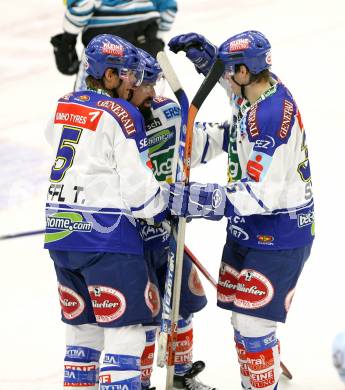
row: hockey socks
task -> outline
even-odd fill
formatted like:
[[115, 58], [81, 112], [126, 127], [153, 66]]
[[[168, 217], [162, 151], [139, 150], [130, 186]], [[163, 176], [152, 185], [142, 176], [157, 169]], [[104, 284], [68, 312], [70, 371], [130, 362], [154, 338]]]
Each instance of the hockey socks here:
[[137, 356], [114, 354], [108, 354], [105, 354], [102, 366], [100, 370], [100, 390], [127, 389], [140, 389], [140, 358]]
[[241, 336], [239, 332], [235, 330], [234, 333], [234, 337], [239, 364], [240, 366], [240, 371], [242, 388], [246, 390], [251, 390], [249, 373], [247, 363], [247, 356], [243, 341]]
[[178, 321], [177, 340], [177, 344], [175, 358], [175, 375], [183, 375], [192, 367], [193, 349], [193, 333], [192, 316], [190, 316], [185, 320], [180, 316]]
[[78, 387], [81, 390], [87, 389], [88, 390], [94, 390], [98, 389], [98, 374], [99, 360], [101, 352], [94, 349], [80, 346], [74, 346], [68, 345], [66, 348], [66, 355], [64, 361], [64, 388]]
[[157, 327], [151, 327], [145, 326], [146, 340], [145, 348], [141, 357], [141, 386], [142, 390], [150, 388], [150, 380], [153, 368], [155, 346]]
[[272, 390], [276, 390], [280, 374], [280, 364], [278, 340], [276, 338], [275, 332], [271, 333], [261, 337], [242, 337], [247, 359], [247, 366], [249, 374], [251, 389]]

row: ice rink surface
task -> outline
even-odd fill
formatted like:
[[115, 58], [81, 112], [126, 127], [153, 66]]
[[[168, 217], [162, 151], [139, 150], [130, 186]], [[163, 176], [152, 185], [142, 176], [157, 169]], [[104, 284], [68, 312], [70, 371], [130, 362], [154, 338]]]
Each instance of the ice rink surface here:
[[[344, 138], [344, 80], [345, 4], [343, 0], [316, 1], [306, 0], [213, 0], [179, 0], [179, 14], [170, 35], [193, 31], [202, 33], [217, 45], [241, 30], [256, 29], [266, 34], [273, 46], [273, 70], [291, 90], [299, 106], [307, 133], [316, 205], [316, 239], [311, 256], [302, 274], [286, 325], [280, 325], [278, 332], [282, 349], [282, 359], [294, 374], [293, 382], [283, 381], [279, 388], [285, 390], [340, 390], [345, 388], [339, 380], [331, 362], [331, 342], [336, 333], [345, 329], [344, 290], [344, 198], [343, 171], [345, 155]], [[43, 133], [46, 123], [55, 110], [55, 101], [73, 88], [74, 78], [60, 75], [56, 70], [49, 38], [62, 30], [63, 3], [59, 0], [9, 2], [0, 0], [1, 8], [0, 119], [0, 235], [43, 228], [45, 195], [52, 156], [46, 144]], [[0, 242], [0, 286], [2, 303], [0, 329], [0, 390], [61, 390], [62, 362], [64, 354], [64, 328], [60, 320], [55, 275], [48, 254], [42, 249], [43, 237], [39, 235]], [[215, 291], [204, 281], [209, 303], [203, 311], [195, 316], [195, 359], [206, 360], [207, 368], [199, 378], [221, 390], [240, 390], [238, 369], [234, 353], [229, 312], [217, 308]], [[187, 243], [212, 274], [216, 277], [225, 235], [225, 222], [198, 221], [187, 225]], [[226, 97], [222, 89], [217, 86], [198, 115], [198, 120], [225, 120], [229, 114]], [[170, 55], [189, 97], [193, 96], [202, 79], [183, 55]], [[192, 172], [192, 180], [226, 183], [226, 155]], [[156, 368], [152, 382], [160, 390], [164, 388], [165, 370]]]

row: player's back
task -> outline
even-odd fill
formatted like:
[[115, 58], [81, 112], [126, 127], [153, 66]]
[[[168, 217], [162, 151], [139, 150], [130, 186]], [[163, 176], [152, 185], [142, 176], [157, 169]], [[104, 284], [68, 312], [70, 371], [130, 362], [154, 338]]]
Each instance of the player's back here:
[[51, 171], [50, 182], [47, 198], [47, 224], [46, 247], [50, 249], [119, 251], [133, 253], [141, 252], [141, 242], [132, 215], [152, 217], [164, 208], [161, 198], [155, 206], [150, 206], [148, 200], [155, 199], [160, 189], [151, 172], [142, 118], [137, 109], [122, 99], [116, 99], [90, 91], [86, 91], [67, 95], [59, 100], [53, 123], [47, 128], [47, 139], [57, 154]]

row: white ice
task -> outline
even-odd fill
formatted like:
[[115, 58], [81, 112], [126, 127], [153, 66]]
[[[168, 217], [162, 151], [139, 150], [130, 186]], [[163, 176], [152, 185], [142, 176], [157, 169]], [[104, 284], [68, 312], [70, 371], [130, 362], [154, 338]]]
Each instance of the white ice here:
[[[249, 29], [258, 29], [268, 36], [273, 46], [273, 69], [291, 90], [299, 106], [307, 130], [316, 206], [317, 230], [312, 255], [303, 271], [287, 322], [279, 327], [283, 361], [295, 375], [291, 382], [283, 381], [279, 388], [285, 390], [340, 390], [345, 388], [338, 378], [331, 361], [331, 342], [336, 333], [345, 329], [344, 300], [344, 278], [345, 270], [343, 250], [344, 200], [343, 170], [344, 164], [344, 80], [345, 6], [343, 0], [240, 0], [179, 0], [179, 12], [171, 36], [178, 33], [194, 31], [204, 34], [217, 45], [235, 33]], [[56, 70], [49, 38], [61, 30], [63, 7], [62, 0], [30, 0], [15, 2], [1, 1], [0, 118], [0, 235], [44, 228], [44, 204], [51, 156], [43, 135], [45, 124], [54, 111], [57, 98], [72, 90], [74, 79], [60, 74]], [[0, 287], [1, 291], [0, 354], [0, 390], [50, 390], [61, 389], [64, 348], [64, 328], [60, 320], [55, 276], [49, 256], [42, 248], [42, 235], [0, 242]], [[206, 360], [207, 367], [200, 379], [223, 390], [240, 389], [237, 363], [233, 348], [230, 313], [216, 307], [215, 290], [204, 280], [209, 303], [205, 310], [195, 316], [195, 359]], [[225, 233], [225, 223], [198, 221], [188, 225], [187, 243], [213, 275], [217, 274]], [[197, 117], [201, 120], [224, 120], [228, 113], [224, 92], [217, 86]], [[188, 94], [191, 98], [202, 80], [184, 56], [170, 54]], [[192, 180], [225, 182], [226, 156], [192, 172]], [[154, 368], [153, 383], [159, 389], [164, 389], [165, 369]]]

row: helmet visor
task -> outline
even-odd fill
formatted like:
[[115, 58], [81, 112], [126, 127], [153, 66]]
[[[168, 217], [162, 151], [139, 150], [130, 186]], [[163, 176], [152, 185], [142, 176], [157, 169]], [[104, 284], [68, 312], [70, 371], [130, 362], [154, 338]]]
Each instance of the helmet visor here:
[[144, 74], [144, 73], [143, 69], [137, 69], [135, 70], [126, 68], [122, 68], [119, 73], [119, 75], [120, 79], [125, 81], [129, 83], [132, 86], [136, 86], [134, 87], [140, 86], [143, 80]]

